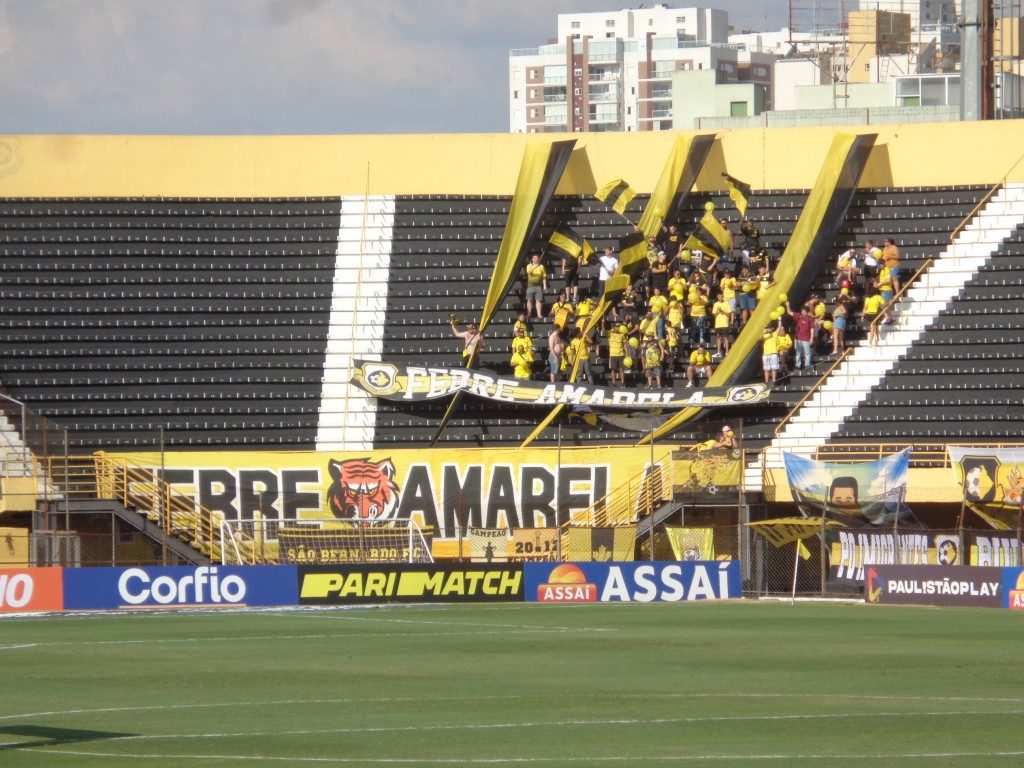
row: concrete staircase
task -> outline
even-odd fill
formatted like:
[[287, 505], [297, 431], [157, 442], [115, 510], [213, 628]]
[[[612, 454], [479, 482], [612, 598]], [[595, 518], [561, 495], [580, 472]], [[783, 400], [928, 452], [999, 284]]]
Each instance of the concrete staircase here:
[[745, 468], [745, 489], [750, 492], [762, 491], [762, 470], [783, 467], [783, 451], [809, 456], [827, 441], [910, 349], [911, 345], [923, 335], [924, 331], [964, 288], [1002, 243], [1020, 225], [1024, 224], [1024, 184], [1008, 184], [997, 192], [976, 216], [906, 292], [895, 308], [896, 323], [881, 327], [878, 346], [870, 346], [865, 342], [856, 347], [793, 416], [768, 447]]

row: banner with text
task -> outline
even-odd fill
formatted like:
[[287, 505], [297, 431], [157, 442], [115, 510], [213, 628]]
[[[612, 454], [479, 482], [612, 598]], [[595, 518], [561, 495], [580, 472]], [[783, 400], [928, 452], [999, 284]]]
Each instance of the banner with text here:
[[[175, 493], [193, 497], [198, 505], [229, 520], [251, 521], [253, 534], [276, 546], [279, 530], [295, 531], [286, 521], [356, 520], [364, 527], [387, 526], [397, 519], [412, 519], [437, 547], [443, 541], [465, 540], [468, 528], [506, 529], [515, 541], [516, 530], [550, 529], [566, 523], [572, 516], [600, 507], [613, 488], [624, 486], [647, 471], [650, 453], [626, 446], [586, 448], [400, 449], [357, 452], [279, 452], [269, 451], [167, 452], [163, 458], [165, 477]], [[136, 475], [160, 472], [161, 455], [150, 452], [107, 454], [104, 464], [116, 470], [100, 477], [101, 493], [112, 494], [121, 462]], [[354, 548], [329, 536], [313, 549], [330, 550], [330, 560], [343, 561]], [[670, 447], [663, 448], [654, 458], [664, 477], [669, 475]], [[308, 562], [296, 549], [295, 562]], [[633, 515], [639, 514], [642, 500], [637, 500]]]
[[865, 600], [869, 603], [915, 605], [992, 607], [1005, 607], [1003, 579], [1003, 568], [975, 568], [960, 566], [930, 566], [872, 565], [865, 570]]
[[525, 563], [525, 600], [533, 602], [564, 603], [608, 602], [673, 602], [740, 598], [742, 589], [739, 560], [716, 562], [676, 562], [594, 563], [586, 562], [554, 564], [538, 563]]
[[523, 566], [511, 564], [506, 566], [485, 564], [393, 564], [387, 565], [299, 566], [299, 603], [303, 605], [325, 605], [405, 602], [420, 603], [484, 602], [523, 601]]
[[721, 388], [706, 388], [699, 390], [643, 390], [632, 388], [611, 388], [585, 384], [553, 383], [500, 377], [496, 373], [455, 368], [431, 368], [399, 365], [377, 361], [355, 360], [352, 382], [374, 397], [391, 400], [417, 402], [443, 398], [461, 392], [486, 399], [521, 405], [551, 406], [556, 405], [583, 406], [591, 408], [625, 410], [677, 409], [689, 407], [733, 407], [767, 402], [772, 391], [766, 384], [754, 383]]

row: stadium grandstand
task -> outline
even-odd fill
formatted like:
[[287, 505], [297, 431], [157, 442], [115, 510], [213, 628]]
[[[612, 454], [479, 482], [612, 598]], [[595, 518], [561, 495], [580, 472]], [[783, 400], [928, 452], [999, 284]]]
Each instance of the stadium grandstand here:
[[[461, 536], [467, 526], [543, 528], [587, 514], [594, 525], [615, 524], [616, 492], [630, 497], [631, 523], [648, 529], [678, 513], [679, 474], [669, 482], [651, 469], [713, 442], [727, 424], [742, 476], [712, 505], [706, 495], [691, 504], [730, 507], [729, 514], [705, 510], [703, 519], [745, 521], [793, 509], [783, 453], [856, 462], [912, 449], [908, 498], [920, 517], [948, 525], [961, 510], [962, 493], [946, 452], [946, 445], [1019, 445], [1024, 419], [1024, 174], [1019, 121], [880, 126], [752, 129], [700, 134], [629, 134], [321, 137], [8, 136], [0, 138], [0, 381], [4, 398], [5, 526], [71, 534], [97, 511], [110, 515], [88, 525], [137, 528], [161, 544], [135, 558], [225, 561], [225, 519], [241, 521], [230, 547], [251, 555], [272, 520], [406, 516], [439, 541]], [[618, 388], [635, 408], [608, 408], [607, 336], [594, 329], [598, 350], [583, 401], [565, 393], [569, 370], [552, 391], [544, 368], [550, 319], [531, 322], [537, 360], [528, 381], [516, 380], [509, 360], [514, 323], [524, 308], [524, 259], [539, 252], [548, 270], [545, 312], [566, 284], [550, 237], [567, 227], [600, 254], [608, 246], [621, 256], [642, 244], [671, 224], [695, 234], [708, 214], [726, 219], [739, 248], [741, 218], [755, 223], [773, 284], [704, 387], [688, 388], [679, 364], [657, 392], [637, 380]], [[900, 250], [900, 283], [873, 323], [852, 310], [843, 349], [834, 352], [827, 332], [817, 341], [817, 360], [763, 388], [761, 330], [786, 298], [795, 313], [813, 295], [832, 312], [848, 290], [836, 272], [839, 253], [890, 237]], [[415, 372], [444, 371], [445, 397], [413, 396]], [[485, 344], [467, 358], [452, 326], [481, 325]], [[493, 392], [512, 380], [529, 400], [478, 396], [482, 374]], [[603, 298], [594, 262], [582, 268], [582, 295]], [[629, 186], [629, 200], [598, 199], [594, 194], [616, 179]], [[737, 196], [726, 175], [750, 188]]]

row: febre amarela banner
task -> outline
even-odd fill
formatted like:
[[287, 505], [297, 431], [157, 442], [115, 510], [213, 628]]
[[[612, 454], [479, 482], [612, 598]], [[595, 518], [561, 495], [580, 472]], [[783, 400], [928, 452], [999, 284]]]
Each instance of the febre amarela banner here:
[[722, 388], [706, 388], [702, 390], [643, 390], [568, 383], [550, 383], [501, 377], [493, 372], [448, 368], [401, 366], [385, 362], [356, 360], [351, 382], [373, 396], [384, 399], [415, 402], [444, 398], [460, 392], [485, 399], [521, 405], [549, 406], [554, 405], [584, 406], [595, 409], [632, 410], [677, 409], [692, 407], [732, 407], [767, 402], [771, 389], [761, 382]]

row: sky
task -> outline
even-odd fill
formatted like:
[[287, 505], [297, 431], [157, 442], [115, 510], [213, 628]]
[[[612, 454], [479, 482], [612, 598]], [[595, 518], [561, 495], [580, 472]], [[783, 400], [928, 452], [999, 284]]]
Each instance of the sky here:
[[[0, 0], [0, 134], [65, 133], [164, 134], [311, 134], [508, 132], [508, 53], [511, 48], [541, 46], [555, 35], [557, 13], [611, 10], [641, 5], [603, 0]], [[700, 3], [681, 1], [667, 4], [682, 8], [703, 5], [727, 10], [733, 27], [778, 30], [787, 22], [787, 0], [710, 0]]]

